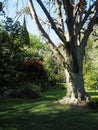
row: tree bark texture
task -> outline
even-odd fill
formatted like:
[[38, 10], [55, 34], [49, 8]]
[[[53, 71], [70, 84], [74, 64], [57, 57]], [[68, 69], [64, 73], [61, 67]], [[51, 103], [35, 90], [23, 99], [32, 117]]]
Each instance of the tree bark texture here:
[[[82, 101], [89, 101], [89, 99], [90, 99], [85, 90], [84, 86], [83, 71], [82, 73], [83, 69], [83, 54], [81, 52], [80, 47], [75, 47], [75, 49], [74, 47], [70, 53], [69, 50], [66, 54], [66, 59], [68, 64], [66, 65], [64, 65], [66, 78], [67, 93], [65, 97], [61, 100], [58, 102], [61, 104], [81, 104]], [[74, 56], [71, 55], [75, 54], [75, 59]]]

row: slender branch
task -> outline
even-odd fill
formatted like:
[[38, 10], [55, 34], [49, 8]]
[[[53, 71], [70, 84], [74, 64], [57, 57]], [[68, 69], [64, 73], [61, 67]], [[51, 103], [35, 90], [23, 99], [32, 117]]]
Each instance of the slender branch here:
[[45, 7], [41, 0], [37, 0], [38, 3], [43, 10], [47, 17], [50, 22], [51, 26], [56, 33], [63, 43], [67, 42], [66, 41], [66, 40], [65, 36], [61, 34], [57, 28], [53, 19], [50, 15], [46, 8]]
[[90, 14], [91, 16], [92, 9], [95, 5], [95, 3], [93, 3], [88, 10], [84, 18], [81, 22], [79, 27], [78, 32], [80, 32], [80, 31], [83, 27], [89, 16]]
[[84, 50], [87, 44], [87, 41], [89, 36], [93, 30], [93, 27], [96, 21], [95, 22], [96, 18], [96, 14], [98, 13], [98, 0], [90, 7], [93, 7], [89, 9], [87, 14], [88, 15], [84, 17], [86, 17], [89, 16], [91, 11], [94, 6], [95, 6], [95, 10], [96, 12], [95, 13], [90, 20], [90, 21], [86, 30], [84, 34], [84, 37], [82, 38], [81, 45], [81, 50], [83, 50], [85, 52]]
[[69, 0], [63, 0], [63, 4], [65, 12], [66, 18], [66, 22], [68, 31], [71, 37], [72, 34], [73, 36], [73, 7], [71, 5]]
[[19, 14], [15, 16], [14, 19], [15, 19], [14, 23], [23, 15], [25, 11], [23, 10], [19, 13], [17, 13]]
[[38, 19], [44, 23], [45, 24], [49, 26], [51, 26], [51, 24], [50, 23], [39, 16], [38, 15]]
[[88, 38], [92, 31], [93, 31], [93, 27], [95, 23], [95, 17], [97, 16], [93, 16], [93, 17], [90, 22], [89, 21], [88, 27], [84, 34], [84, 37], [82, 38], [81, 45], [81, 50], [83, 50], [84, 52], [85, 46], [86, 48]]
[[32, 0], [28, 0], [30, 8], [31, 14], [33, 18], [35, 21], [37, 27], [41, 34], [45, 39], [45, 40], [50, 47], [51, 49], [54, 53], [57, 59], [63, 64], [65, 61], [65, 59], [58, 49], [54, 44], [48, 35], [42, 27], [39, 21], [36, 13], [33, 5]]
[[62, 3], [58, 0], [56, 0], [55, 3], [56, 3], [56, 7], [58, 15], [58, 19], [59, 23], [62, 27], [62, 31], [64, 34], [64, 25], [63, 21], [62, 10], [61, 12], [62, 8], [61, 10], [62, 6]]

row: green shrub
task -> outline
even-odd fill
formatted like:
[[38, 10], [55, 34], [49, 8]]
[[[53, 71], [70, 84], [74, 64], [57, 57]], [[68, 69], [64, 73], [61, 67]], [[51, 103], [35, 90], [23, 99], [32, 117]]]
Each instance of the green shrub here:
[[30, 83], [24, 83], [18, 87], [16, 91], [17, 91], [15, 96], [19, 98], [36, 98], [40, 97], [41, 89], [40, 85], [36, 85], [35, 83], [28, 82]]
[[89, 71], [88, 73], [84, 75], [84, 80], [85, 86], [86, 88], [95, 89], [95, 86], [98, 86], [98, 81], [97, 83], [98, 79], [98, 72], [93, 71], [95, 72]]
[[52, 89], [55, 90], [53, 89], [58, 90], [65, 90], [66, 88], [66, 84], [64, 83], [57, 83], [59, 82], [55, 83], [57, 84], [51, 85], [51, 83], [49, 89]]
[[90, 102], [88, 102], [88, 106], [93, 109], [98, 109], [98, 98], [92, 98]]

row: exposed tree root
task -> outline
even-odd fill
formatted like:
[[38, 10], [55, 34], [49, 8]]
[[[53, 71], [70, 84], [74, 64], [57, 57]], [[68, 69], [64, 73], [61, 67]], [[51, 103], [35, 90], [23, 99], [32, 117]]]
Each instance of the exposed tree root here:
[[62, 105], [69, 105], [82, 106], [86, 106], [87, 104], [88, 101], [89, 103], [90, 99], [89, 97], [85, 97], [84, 99], [80, 99], [73, 97], [64, 97], [64, 98], [60, 100], [55, 102], [56, 103]]

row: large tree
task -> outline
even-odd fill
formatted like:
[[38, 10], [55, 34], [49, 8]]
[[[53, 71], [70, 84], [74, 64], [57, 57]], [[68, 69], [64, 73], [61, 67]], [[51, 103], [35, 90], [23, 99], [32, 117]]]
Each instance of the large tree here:
[[[50, 47], [54, 53], [58, 60], [64, 67], [66, 76], [67, 90], [67, 94], [60, 102], [60, 103], [67, 104], [73, 103], [75, 104], [79, 103], [83, 100], [87, 101], [88, 97], [85, 91], [83, 77], [83, 60], [85, 53], [85, 47], [86, 47], [89, 36], [93, 30], [93, 27], [96, 25], [98, 13], [98, 0], [76, 0], [78, 1], [72, 0], [36, 0], [36, 1], [39, 5], [43, 11], [47, 19], [46, 21], [40, 18], [37, 13], [37, 8], [35, 8], [34, 1], [32, 0], [28, 0], [29, 5], [31, 14], [35, 22], [37, 27], [41, 34], [45, 39], [47, 43]], [[62, 44], [64, 51], [64, 55], [60, 52], [56, 46], [43, 27], [42, 21], [43, 22], [47, 24], [51, 27], [62, 42]], [[55, 13], [53, 17], [53, 12], [48, 10], [47, 5], [51, 6], [53, 3], [53, 8], [55, 8]], [[67, 29], [67, 34], [66, 32]]]
[[[71, 103], [75, 104], [79, 103], [83, 100], [87, 101], [88, 97], [85, 91], [84, 85], [83, 74], [83, 60], [85, 53], [85, 48], [87, 44], [87, 41], [94, 27], [98, 22], [98, 0], [35, 0], [37, 1], [31, 0], [27, 0], [29, 5], [29, 9], [32, 17], [35, 22], [37, 27], [39, 31], [46, 41], [46, 42], [49, 46], [55, 55], [55, 56], [58, 60], [63, 66], [65, 70], [66, 79], [67, 87], [67, 94], [60, 102], [60, 103], [67, 104], [71, 104]], [[43, 25], [43, 23], [50, 27], [55, 33], [59, 38], [62, 43], [64, 53], [62, 54], [54, 43], [52, 38], [49, 36]], [[37, 6], [38, 6], [42, 9], [43, 13], [38, 14], [38, 10]], [[44, 13], [43, 17], [40, 15]]]

